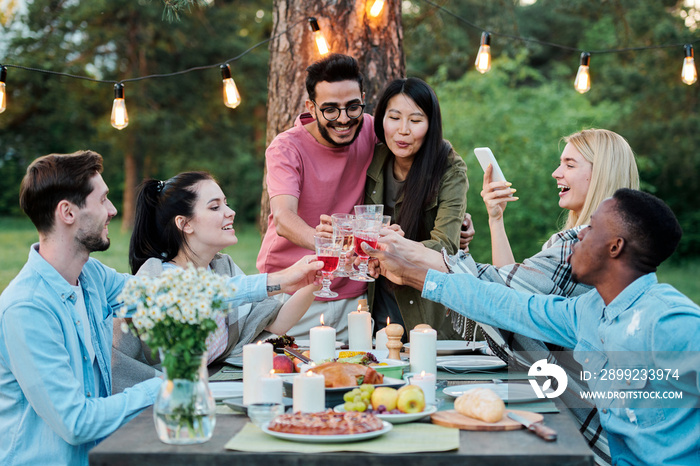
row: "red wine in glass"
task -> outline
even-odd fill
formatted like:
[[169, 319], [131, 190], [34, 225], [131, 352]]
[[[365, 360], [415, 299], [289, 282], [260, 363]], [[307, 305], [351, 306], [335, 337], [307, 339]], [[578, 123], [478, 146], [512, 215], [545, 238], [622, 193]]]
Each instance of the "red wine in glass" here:
[[357, 234], [355, 234], [355, 251], [357, 255], [363, 258], [368, 257], [368, 256], [362, 248], [362, 243], [367, 243], [371, 248], [376, 249], [378, 238], [368, 238], [360, 236]]
[[324, 272], [331, 272], [335, 271], [338, 265], [339, 261], [339, 256], [317, 256], [318, 260], [320, 260], [325, 264], [321, 270]]

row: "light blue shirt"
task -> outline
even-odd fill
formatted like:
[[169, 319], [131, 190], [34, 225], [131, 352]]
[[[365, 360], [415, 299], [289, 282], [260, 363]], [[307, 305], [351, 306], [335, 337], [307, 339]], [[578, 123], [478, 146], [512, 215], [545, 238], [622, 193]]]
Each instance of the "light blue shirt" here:
[[[596, 400], [602, 426], [607, 431], [613, 463], [617, 465], [662, 464], [700, 465], [700, 307], [669, 285], [658, 283], [655, 273], [644, 275], [631, 284], [606, 306], [596, 289], [575, 298], [524, 294], [495, 283], [484, 282], [466, 274], [445, 274], [430, 270], [426, 276], [422, 296], [442, 304], [474, 320], [574, 349], [574, 356], [586, 371], [599, 377], [588, 382], [591, 391], [625, 393], [682, 391], [683, 400], [662, 401], [656, 400], [647, 401], [600, 399]], [[642, 370], [670, 369], [677, 372], [678, 378], [664, 376], [659, 380], [601, 380], [600, 374], [613, 367], [635, 368]]]
[[119, 305], [117, 298], [128, 275], [119, 274], [94, 259], [89, 259], [79, 276], [89, 320], [89, 326], [98, 370], [94, 370], [86, 344], [85, 328], [75, 308], [76, 294], [68, 283], [37, 251], [39, 245], [33, 245], [26, 265], [0, 296], [0, 465], [88, 464], [88, 450], [154, 402], [161, 382], [158, 378], [148, 380], [111, 397], [111, 371], [112, 317]]

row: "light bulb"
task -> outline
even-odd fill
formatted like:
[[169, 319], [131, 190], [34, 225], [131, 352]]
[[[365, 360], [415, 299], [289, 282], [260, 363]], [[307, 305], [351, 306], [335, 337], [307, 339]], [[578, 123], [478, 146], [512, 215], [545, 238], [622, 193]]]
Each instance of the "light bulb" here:
[[230, 68], [228, 64], [224, 64], [220, 66], [223, 82], [223, 98], [225, 106], [231, 108], [235, 108], [239, 106], [241, 102], [241, 98], [231, 74]]
[[478, 71], [483, 74], [489, 71], [491, 67], [490, 40], [490, 34], [486, 32], [482, 32], [480, 45], [475, 62], [475, 66]]
[[590, 53], [586, 52], [582, 52], [580, 59], [580, 65], [575, 79], [574, 86], [576, 91], [582, 94], [590, 90], [590, 76], [589, 72], [590, 60]]
[[126, 128], [128, 125], [129, 121], [124, 98], [124, 86], [121, 82], [114, 85], [115, 96], [111, 116], [111, 125], [115, 128], [119, 130]]
[[685, 55], [682, 71], [682, 80], [686, 85], [691, 85], [697, 81], [697, 70], [694, 61], [694, 55], [693, 46], [689, 44], [684, 45]]
[[370, 16], [372, 17], [376, 17], [380, 15], [384, 5], [384, 0], [374, 0], [374, 2], [370, 10]]
[[6, 110], [6, 84], [5, 86], [7, 72], [7, 68], [3, 65], [0, 69], [0, 114]]
[[315, 18], [309, 18], [309, 21], [318, 50], [321, 55], [327, 54], [330, 50], [329, 46], [326, 40], [321, 31], [317, 21]]

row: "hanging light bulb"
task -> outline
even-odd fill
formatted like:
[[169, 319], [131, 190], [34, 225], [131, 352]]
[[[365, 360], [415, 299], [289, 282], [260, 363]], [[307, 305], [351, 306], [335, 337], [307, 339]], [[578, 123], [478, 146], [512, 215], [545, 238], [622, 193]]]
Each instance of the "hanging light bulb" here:
[[490, 40], [490, 34], [484, 31], [481, 36], [481, 40], [480, 45], [475, 62], [475, 66], [478, 71], [483, 74], [489, 71], [491, 67]]
[[241, 102], [241, 98], [231, 74], [230, 68], [228, 64], [222, 64], [220, 67], [223, 80], [223, 98], [225, 106], [231, 108], [235, 108], [239, 106]]
[[129, 121], [124, 98], [124, 86], [121, 82], [114, 85], [114, 92], [115, 96], [111, 116], [111, 125], [115, 128], [119, 130], [126, 128], [128, 125]]
[[5, 66], [1, 66], [0, 69], [0, 114], [6, 110], [6, 85], [5, 85], [7, 73], [7, 69]]
[[313, 32], [314, 39], [318, 48], [318, 50], [321, 55], [324, 55], [328, 53], [330, 49], [328, 44], [326, 40], [321, 31], [317, 21], [315, 18], [309, 18], [310, 27]]
[[684, 46], [685, 56], [682, 71], [682, 80], [686, 85], [691, 85], [697, 81], [697, 70], [694, 61], [694, 54], [693, 47], [691, 44], [687, 44]]
[[589, 91], [591, 86], [590, 83], [590, 76], [589, 72], [590, 60], [590, 53], [586, 52], [582, 52], [580, 58], [580, 65], [575, 79], [574, 86], [576, 91], [582, 94]]
[[373, 3], [369, 13], [371, 17], [375, 17], [379, 16], [383, 8], [384, 4], [384, 0], [374, 0], [374, 3]]

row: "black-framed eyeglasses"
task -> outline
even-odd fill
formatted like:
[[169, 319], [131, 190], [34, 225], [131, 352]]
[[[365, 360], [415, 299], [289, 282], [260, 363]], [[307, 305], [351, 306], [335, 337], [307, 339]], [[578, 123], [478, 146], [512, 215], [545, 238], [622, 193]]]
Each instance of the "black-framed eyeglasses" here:
[[329, 106], [322, 108], [314, 101], [312, 101], [321, 112], [324, 117], [327, 121], [334, 121], [338, 119], [341, 115], [341, 111], [345, 110], [347, 117], [351, 119], [356, 119], [360, 117], [363, 113], [364, 107], [365, 109], [365, 104], [352, 104], [348, 106], [343, 108], [334, 106]]

